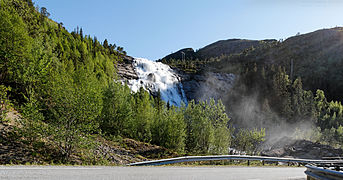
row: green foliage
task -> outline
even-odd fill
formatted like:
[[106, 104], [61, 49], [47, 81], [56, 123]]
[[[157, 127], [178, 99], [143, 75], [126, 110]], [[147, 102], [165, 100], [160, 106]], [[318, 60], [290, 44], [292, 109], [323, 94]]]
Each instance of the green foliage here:
[[35, 93], [31, 90], [29, 93], [31, 97], [27, 97], [27, 103], [24, 104], [21, 108], [21, 114], [23, 118], [19, 120], [19, 122], [22, 127], [23, 128], [19, 129], [20, 133], [27, 139], [30, 144], [34, 143], [38, 141], [41, 141], [43, 137], [45, 137], [50, 134], [48, 134], [48, 128], [46, 124], [44, 122], [45, 118], [41, 111], [40, 106], [39, 108], [39, 103], [35, 97]]
[[234, 142], [235, 147], [239, 150], [250, 153], [256, 153], [257, 149], [259, 144], [264, 141], [265, 133], [265, 129], [258, 130], [256, 129], [251, 130], [245, 129], [239, 129], [236, 135]]
[[125, 84], [124, 86], [119, 83], [111, 83], [110, 85], [104, 93], [104, 104], [102, 112], [102, 119], [101, 128], [105, 134], [112, 136], [121, 136], [133, 138], [141, 141], [154, 143], [179, 152], [183, 152], [184, 148], [184, 141], [185, 137], [183, 115], [181, 110], [175, 107], [168, 109], [160, 98], [156, 103], [145, 90], [141, 89], [136, 94], [132, 94], [129, 88]]
[[183, 113], [180, 109], [173, 106], [172, 107], [168, 109], [164, 106], [162, 106], [162, 109], [158, 110], [155, 111], [155, 115], [153, 124], [152, 125], [152, 143], [157, 144], [180, 153], [184, 152], [186, 134], [185, 133], [185, 125]]
[[101, 126], [100, 126], [104, 133], [117, 136], [122, 135], [128, 137], [133, 134], [133, 130], [131, 129], [133, 116], [134, 114], [132, 105], [133, 98], [130, 93], [131, 91], [128, 86], [124, 86], [119, 83], [111, 82], [104, 92], [103, 108], [101, 115]]
[[14, 84], [23, 83], [24, 79], [23, 75], [28, 61], [31, 55], [30, 53], [32, 40], [27, 31], [26, 25], [20, 17], [16, 12], [14, 8], [10, 7], [5, 4], [6, 1], [0, 1], [0, 57], [0, 81], [7, 84]]
[[153, 122], [154, 116], [154, 110], [152, 104], [152, 100], [148, 92], [146, 91], [142, 88], [140, 88], [140, 90], [136, 93], [134, 97], [135, 97], [134, 109], [135, 111], [134, 116], [135, 122], [131, 125], [133, 125], [133, 130], [132, 132], [135, 139], [145, 142], [149, 142], [152, 140], [151, 127]]
[[72, 75], [65, 73], [57, 74], [59, 73], [54, 74], [48, 85], [48, 92], [50, 96], [47, 100], [48, 108], [48, 112], [50, 116], [49, 121], [49, 125], [53, 127], [52, 135], [56, 144], [60, 149], [63, 155], [68, 158], [75, 149], [75, 147], [79, 146], [82, 139], [90, 133], [98, 132], [99, 123], [98, 123], [97, 119], [101, 112], [102, 106], [102, 99], [100, 86], [95, 76], [87, 73], [83, 70], [81, 70]]
[[286, 74], [285, 70], [280, 67], [279, 66], [277, 73], [274, 73], [272, 85], [273, 83], [273, 89], [275, 93], [275, 97], [277, 97], [279, 101], [276, 105], [277, 112], [281, 112], [279, 113], [283, 116], [290, 117], [288, 116], [292, 113], [291, 106], [291, 102], [290, 95], [288, 89], [289, 85], [290, 87], [290, 82], [287, 75]]
[[0, 122], [4, 121], [6, 118], [6, 113], [7, 113], [9, 108], [11, 104], [8, 97], [8, 91], [12, 90], [10, 88], [3, 85], [0, 85]]
[[184, 116], [186, 124], [186, 150], [191, 153], [198, 154], [206, 154], [213, 153], [218, 154], [227, 153], [227, 147], [229, 147], [231, 138], [231, 133], [228, 126], [229, 119], [225, 113], [224, 105], [219, 101], [216, 105], [213, 99], [209, 101], [201, 102], [197, 104], [193, 101], [189, 102], [188, 107], [185, 109]]
[[[44, 6], [39, 13], [33, 6], [32, 1], [20, 0], [0, 0], [0, 78], [1, 86], [11, 88], [10, 96], [24, 118], [21, 122], [23, 136], [32, 143], [43, 136], [56, 143], [66, 158], [79, 146], [82, 139], [87, 136], [98, 132], [100, 113], [103, 106], [102, 102], [104, 98], [102, 92], [109, 82], [113, 81], [115, 73], [115, 63], [120, 60], [123, 54], [123, 47], [120, 52], [108, 47], [103, 47], [97, 40], [83, 34], [83, 30], [70, 33], [64, 29], [62, 22], [58, 24], [48, 18], [50, 14]], [[1, 88], [1, 111], [3, 115], [3, 106], [8, 104], [7, 90]]]
[[[319, 90], [316, 92], [315, 102], [317, 113], [317, 115], [318, 119], [316, 123], [324, 131], [328, 129], [332, 131], [333, 131], [343, 126], [343, 106], [341, 102], [335, 101], [327, 102], [323, 91]], [[335, 129], [333, 130], [330, 129]]]
[[[260, 67], [257, 66], [253, 63], [246, 63], [246, 70], [242, 72], [242, 77], [239, 81], [243, 84], [244, 88], [240, 87], [236, 87], [236, 92], [240, 92], [244, 95], [252, 94], [251, 90], [260, 92], [259, 100], [259, 104], [262, 104], [262, 112], [267, 114], [263, 120], [267, 122], [273, 126], [280, 123], [297, 124], [305, 123], [318, 125], [319, 131], [314, 126], [313, 136], [317, 136], [314, 138], [324, 142], [329, 142], [335, 145], [340, 144], [338, 140], [337, 129], [342, 125], [343, 119], [342, 115], [343, 109], [341, 102], [335, 101], [328, 102], [323, 91], [321, 90], [317, 90], [315, 95], [310, 91], [304, 90], [301, 78], [297, 78], [292, 82], [290, 81], [286, 72], [281, 66], [277, 67], [264, 65]], [[327, 137], [322, 136], [320, 133], [327, 134]], [[277, 113], [277, 118], [272, 116]], [[272, 120], [268, 120], [268, 116], [272, 118]]]
[[195, 104], [193, 100], [188, 107], [170, 107], [163, 102], [159, 96], [153, 99], [148, 92], [141, 88], [137, 93], [132, 94], [127, 86], [119, 83], [112, 83], [104, 93], [104, 107], [102, 111], [102, 122], [100, 126], [104, 133], [110, 136], [119, 136], [130, 137], [141, 141], [148, 142], [165, 147], [178, 152], [198, 153], [207, 154], [221, 154], [226, 153], [231, 141], [231, 134], [232, 130], [228, 128], [229, 119], [226, 114], [224, 106], [220, 101], [216, 104], [214, 100], [207, 102], [202, 102]]

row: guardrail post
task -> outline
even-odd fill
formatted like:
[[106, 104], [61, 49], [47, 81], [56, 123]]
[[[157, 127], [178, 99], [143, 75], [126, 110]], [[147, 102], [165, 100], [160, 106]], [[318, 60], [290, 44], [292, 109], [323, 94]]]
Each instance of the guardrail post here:
[[249, 167], [250, 165], [250, 161], [248, 159], [247, 164]]
[[336, 166], [335, 169], [336, 171], [340, 171], [340, 166]]

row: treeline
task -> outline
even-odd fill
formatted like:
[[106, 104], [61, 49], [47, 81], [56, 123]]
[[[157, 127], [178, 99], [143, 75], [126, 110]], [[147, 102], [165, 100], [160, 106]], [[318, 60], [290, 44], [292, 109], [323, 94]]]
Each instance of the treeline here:
[[132, 94], [131, 90], [126, 86], [124, 86], [119, 83], [112, 83], [105, 91], [103, 111], [101, 115], [102, 119], [100, 127], [105, 135], [115, 136], [128, 137], [141, 141], [159, 145], [181, 153], [198, 154], [219, 154], [228, 153], [228, 148], [232, 141], [232, 130], [228, 127], [229, 119], [226, 114], [224, 106], [221, 102], [215, 103], [214, 100], [196, 103], [192, 100], [186, 108], [184, 105], [181, 107], [170, 106], [163, 101], [158, 97], [154, 98], [146, 91], [142, 88], [136, 93]]
[[159, 96], [153, 98], [148, 92], [141, 88], [137, 93], [132, 94], [129, 88], [118, 83], [113, 83], [105, 90], [103, 111], [101, 117], [102, 119], [100, 127], [106, 135], [115, 136], [128, 137], [142, 141], [160, 145], [180, 153], [197, 155], [202, 154], [228, 154], [228, 147], [234, 147], [241, 151], [256, 152], [256, 148], [264, 139], [265, 132], [264, 129], [258, 130], [237, 130], [240, 132], [238, 136], [233, 135], [235, 129], [230, 126], [229, 119], [225, 111], [225, 107], [221, 101], [216, 102], [212, 99], [208, 101], [201, 101], [197, 103], [190, 101], [187, 107], [184, 105], [180, 107], [170, 106], [163, 101]]

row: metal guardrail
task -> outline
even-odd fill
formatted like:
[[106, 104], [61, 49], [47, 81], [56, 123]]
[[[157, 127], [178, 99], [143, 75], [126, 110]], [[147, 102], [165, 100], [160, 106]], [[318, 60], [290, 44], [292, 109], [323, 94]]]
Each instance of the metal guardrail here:
[[127, 164], [129, 166], [150, 166], [161, 165], [179, 163], [186, 162], [205, 161], [226, 160], [247, 160], [249, 166], [249, 161], [253, 161], [272, 162], [296, 163], [305, 165], [308, 164], [314, 164], [318, 166], [329, 167], [338, 167], [343, 166], [343, 160], [324, 160], [302, 159], [287, 158], [273, 157], [255, 156], [239, 155], [217, 155], [213, 156], [189, 156], [173, 158], [157, 160], [139, 162]]
[[305, 172], [306, 175], [308, 180], [342, 180], [343, 178], [343, 172], [327, 169], [316, 167], [317, 166], [306, 165], [307, 170]]

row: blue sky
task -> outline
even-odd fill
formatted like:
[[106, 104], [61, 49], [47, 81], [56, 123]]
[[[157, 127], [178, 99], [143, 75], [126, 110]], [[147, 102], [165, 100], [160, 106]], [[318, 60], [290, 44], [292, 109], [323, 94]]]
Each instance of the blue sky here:
[[189, 47], [198, 49], [218, 40], [234, 38], [255, 39], [285, 39], [298, 33], [302, 34], [324, 28], [330, 28], [343, 25], [343, 1], [339, 0], [95, 0], [32, 0], [40, 7], [46, 7], [51, 14], [50, 18], [58, 22], [62, 22], [70, 32], [78, 26], [83, 28], [84, 33], [97, 37], [101, 42], [105, 39], [122, 47], [133, 57], [142, 57], [155, 60], [163, 57], [182, 48]]

